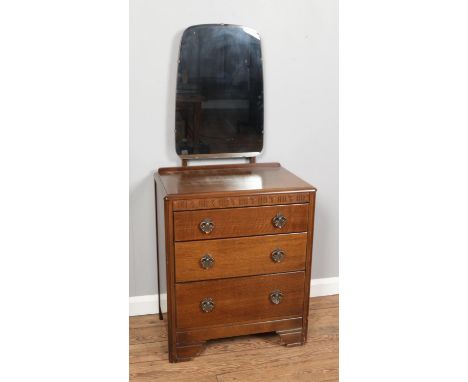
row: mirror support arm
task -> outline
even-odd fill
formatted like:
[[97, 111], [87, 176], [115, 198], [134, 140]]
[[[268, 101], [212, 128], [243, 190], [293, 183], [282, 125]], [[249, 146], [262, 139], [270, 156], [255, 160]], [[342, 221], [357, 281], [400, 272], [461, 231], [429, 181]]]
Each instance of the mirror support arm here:
[[[256, 162], [256, 157], [254, 156], [250, 157], [246, 157], [246, 158], [250, 164], [255, 164]], [[183, 167], [188, 167], [188, 159], [184, 159], [186, 158], [182, 159], [181, 158], [182, 166]]]

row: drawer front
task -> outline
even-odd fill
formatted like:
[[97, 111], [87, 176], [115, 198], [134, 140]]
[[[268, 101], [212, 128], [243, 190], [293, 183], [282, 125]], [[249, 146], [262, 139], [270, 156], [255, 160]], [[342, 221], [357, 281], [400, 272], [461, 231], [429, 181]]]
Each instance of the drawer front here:
[[301, 317], [303, 310], [304, 286], [305, 273], [302, 271], [291, 273], [244, 277], [228, 279], [176, 284], [177, 314], [177, 329], [183, 329], [209, 326], [213, 325], [244, 322], [254, 320], [268, 319], [284, 317]]
[[304, 270], [305, 264], [307, 237], [307, 233], [295, 233], [291, 234], [273, 235], [199, 241], [180, 242], [175, 243], [176, 281], [181, 282], [253, 275]]
[[259, 207], [238, 208], [209, 210], [174, 212], [174, 229], [175, 241], [184, 241], [245, 236], [252, 236], [256, 235], [301, 232], [307, 231], [307, 225], [308, 213], [307, 215], [308, 204], [295, 204], [291, 205], [283, 205]]

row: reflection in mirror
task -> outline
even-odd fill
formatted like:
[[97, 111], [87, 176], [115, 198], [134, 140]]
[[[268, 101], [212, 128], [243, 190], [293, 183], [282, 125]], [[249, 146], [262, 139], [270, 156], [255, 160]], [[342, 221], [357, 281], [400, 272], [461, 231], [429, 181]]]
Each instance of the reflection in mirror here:
[[176, 151], [182, 158], [236, 156], [254, 156], [261, 152], [263, 145], [263, 76], [260, 39], [256, 31], [247, 27], [219, 24], [192, 26], [185, 30], [182, 37], [179, 55], [176, 100]]

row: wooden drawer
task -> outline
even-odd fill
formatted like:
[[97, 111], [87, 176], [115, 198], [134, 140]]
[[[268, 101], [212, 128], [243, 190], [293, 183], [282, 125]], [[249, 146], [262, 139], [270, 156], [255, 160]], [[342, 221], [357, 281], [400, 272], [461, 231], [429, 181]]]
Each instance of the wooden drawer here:
[[[245, 236], [252, 236], [256, 235], [301, 232], [307, 231], [307, 214], [308, 204], [293, 204], [291, 205], [282, 205], [258, 207], [236, 208], [210, 210], [190, 211], [174, 212], [174, 233], [175, 241], [182, 241]], [[280, 215], [285, 217], [286, 221], [282, 228], [278, 228], [274, 226], [273, 219]], [[205, 226], [212, 230], [206, 233], [202, 231], [201, 224], [207, 222]]]
[[[303, 314], [305, 273], [302, 271], [297, 272], [206, 281], [176, 284], [177, 312], [177, 327], [185, 329], [221, 324], [244, 322], [254, 320], [284, 317], [299, 317]], [[202, 307], [202, 302], [210, 298], [215, 307], [209, 312], [203, 312]], [[282, 292], [282, 300], [277, 304], [272, 302], [271, 294], [277, 290]], [[209, 307], [209, 304], [205, 304], [205, 309]]]
[[292, 234], [272, 235], [200, 241], [179, 242], [175, 244], [176, 282], [181, 282], [263, 274], [294, 271], [305, 269], [305, 264], [307, 237], [307, 233], [294, 233]]

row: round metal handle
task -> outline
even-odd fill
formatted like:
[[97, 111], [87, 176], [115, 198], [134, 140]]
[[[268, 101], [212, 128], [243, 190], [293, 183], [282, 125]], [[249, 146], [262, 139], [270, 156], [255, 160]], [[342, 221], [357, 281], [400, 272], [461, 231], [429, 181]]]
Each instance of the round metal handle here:
[[208, 234], [212, 232], [215, 226], [215, 225], [211, 219], [207, 218], [206, 218], [200, 222], [199, 227], [202, 232], [206, 234]]
[[200, 306], [203, 312], [208, 313], [214, 310], [215, 304], [212, 298], [205, 298], [201, 301]]
[[282, 228], [285, 226], [287, 222], [287, 218], [283, 215], [280, 213], [279, 213], [272, 219], [272, 223], [275, 228]]
[[210, 254], [205, 254], [205, 255], [201, 257], [200, 261], [201, 267], [205, 269], [209, 269], [212, 268], [215, 262], [214, 258], [209, 255]]
[[270, 299], [273, 304], [278, 304], [282, 301], [283, 297], [283, 293], [279, 290], [274, 290], [270, 295]]
[[284, 258], [285, 257], [285, 253], [282, 249], [278, 248], [271, 253], [271, 257], [274, 262], [277, 263], [281, 262]]

